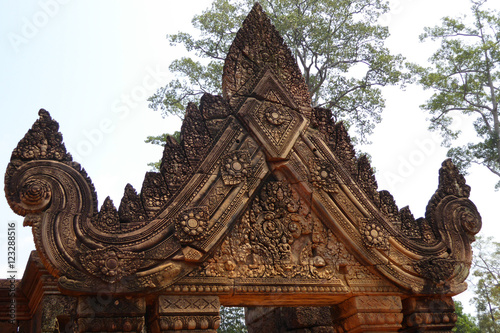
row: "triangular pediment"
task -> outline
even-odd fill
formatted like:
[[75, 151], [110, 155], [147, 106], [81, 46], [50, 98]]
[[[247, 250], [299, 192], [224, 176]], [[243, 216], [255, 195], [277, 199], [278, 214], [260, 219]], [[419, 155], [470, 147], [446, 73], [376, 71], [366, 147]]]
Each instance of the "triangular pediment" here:
[[217, 295], [228, 304], [332, 304], [353, 295], [385, 292], [406, 294], [455, 294], [463, 291], [471, 260], [470, 244], [481, 225], [481, 219], [473, 203], [468, 199], [469, 188], [451, 161], [445, 161], [440, 172], [440, 186], [429, 202], [425, 218], [415, 219], [407, 207], [399, 210], [389, 192], [378, 190], [372, 169], [366, 157], [357, 158], [343, 124], [332, 120], [331, 111], [312, 107], [307, 88], [291, 53], [260, 7], [256, 5], [245, 21], [230, 50], [224, 67], [223, 96], [203, 95], [199, 106], [189, 104], [183, 125], [180, 143], [171, 137], [167, 140], [159, 172], [147, 172], [140, 194], [128, 185], [118, 210], [108, 198], [99, 212], [92, 182], [80, 165], [66, 152], [56, 123], [45, 110], [40, 110], [40, 117], [14, 151], [6, 175], [6, 195], [14, 211], [26, 217], [26, 225], [32, 225], [37, 250], [48, 271], [59, 279], [59, 288], [67, 293], [86, 294], [102, 288], [116, 294], [197, 293]]

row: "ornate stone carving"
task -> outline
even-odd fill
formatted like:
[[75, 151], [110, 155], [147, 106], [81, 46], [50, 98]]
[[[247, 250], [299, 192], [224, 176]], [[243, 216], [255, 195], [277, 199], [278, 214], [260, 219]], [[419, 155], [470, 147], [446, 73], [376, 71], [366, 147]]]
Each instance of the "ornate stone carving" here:
[[147, 172], [143, 183], [140, 196], [145, 210], [149, 218], [153, 218], [167, 202], [171, 196], [166, 184], [161, 174], [153, 172]]
[[121, 223], [122, 222], [128, 223], [133, 222], [146, 222], [146, 213], [142, 205], [141, 200], [133, 186], [128, 183], [125, 188], [124, 195], [121, 201], [118, 211]]
[[305, 119], [300, 113], [296, 111], [297, 107], [295, 102], [278, 80], [275, 74], [270, 69], [263, 74], [261, 79], [251, 93], [250, 96], [258, 96], [261, 98], [247, 98], [238, 113], [243, 122], [245, 122], [250, 130], [257, 138], [264, 147], [269, 155], [270, 159], [275, 160], [285, 159], [288, 155], [300, 133], [305, 127], [307, 123]]
[[452, 275], [454, 271], [457, 264], [454, 260], [442, 258], [432, 257], [423, 259], [415, 263], [414, 267], [417, 272], [428, 279], [433, 281], [440, 285], [444, 284]]
[[337, 332], [372, 332], [376, 331], [387, 332], [399, 332], [402, 326], [401, 323], [403, 319], [401, 299], [396, 296], [356, 296], [332, 308], [335, 326]]
[[21, 203], [29, 207], [33, 214], [39, 211], [43, 211], [44, 208], [46, 208], [50, 201], [51, 197], [51, 190], [49, 186], [45, 181], [36, 179], [34, 180], [27, 181], [21, 189], [19, 194]]
[[211, 141], [209, 133], [202, 115], [194, 103], [189, 103], [186, 109], [186, 113], [181, 130], [181, 143], [187, 158], [192, 166], [196, 166], [207, 154]]
[[223, 96], [233, 107], [237, 105], [250, 94], [263, 69], [279, 70], [278, 80], [284, 84], [284, 88], [292, 94], [299, 107], [310, 109], [311, 99], [306, 85], [299, 68], [292, 55], [290, 50], [284, 43], [283, 39], [262, 10], [259, 4], [256, 4], [246, 18], [236, 36], [234, 41], [229, 50], [224, 67], [222, 82]]
[[332, 165], [326, 161], [317, 159], [314, 159], [309, 162], [310, 180], [312, 184], [322, 189], [327, 192], [334, 193], [338, 193], [339, 191], [338, 181], [337, 181], [335, 172]]
[[394, 199], [392, 195], [387, 191], [384, 190], [379, 192], [379, 196], [380, 200], [379, 205], [380, 209], [388, 218], [392, 223], [399, 224], [400, 220], [399, 215], [399, 211]]
[[108, 195], [105, 200], [98, 214], [92, 223], [97, 226], [100, 230], [108, 232], [115, 233], [120, 231], [120, 225], [118, 212], [112, 201]]
[[166, 141], [161, 164], [160, 169], [170, 192], [175, 193], [191, 174], [192, 170], [190, 163], [184, 151], [178, 142], [171, 136], [169, 136]]
[[114, 283], [121, 280], [125, 276], [129, 276], [136, 272], [141, 265], [140, 260], [144, 258], [143, 255], [121, 250], [115, 247], [109, 247], [90, 251], [83, 255], [81, 259], [83, 267], [91, 274], [109, 283]]
[[387, 250], [389, 246], [388, 241], [388, 235], [387, 231], [382, 228], [378, 223], [370, 219], [366, 219], [361, 226], [361, 232], [363, 236], [363, 239], [367, 247], [373, 247], [379, 249]]
[[240, 183], [246, 180], [246, 178], [249, 174], [250, 159], [249, 155], [247, 151], [235, 151], [223, 157], [223, 163], [221, 167], [222, 178], [225, 185], [235, 185]]
[[180, 213], [178, 217], [175, 225], [177, 238], [183, 243], [190, 243], [196, 240], [200, 240], [204, 237], [208, 227], [208, 221], [209, 215], [207, 207], [195, 207], [185, 210]]
[[[130, 320], [106, 308], [95, 319], [80, 312], [78, 320], [79, 329], [116, 331], [143, 330], [145, 325], [153, 332], [177, 330], [202, 330], [214, 332], [218, 324], [218, 306], [203, 307], [209, 298], [223, 301], [225, 305], [310, 306], [336, 305], [339, 310], [337, 330], [354, 332], [372, 329], [395, 331], [401, 328], [400, 297], [405, 298], [403, 330], [415, 331], [423, 327], [419, 321], [431, 321], [426, 328], [446, 329], [454, 324], [452, 307], [446, 307], [446, 314], [435, 319], [424, 301], [442, 295], [451, 296], [463, 291], [472, 260], [471, 242], [481, 226], [481, 218], [474, 204], [468, 199], [470, 188], [451, 161], [445, 161], [440, 171], [438, 189], [427, 206], [425, 217], [416, 219], [406, 207], [399, 211], [393, 196], [387, 191], [378, 191], [373, 171], [366, 156], [357, 159], [344, 124], [333, 119], [331, 111], [312, 107], [307, 88], [289, 49], [257, 3], [245, 21], [230, 49], [224, 68], [223, 97], [203, 95], [199, 110], [194, 103], [188, 106], [179, 143], [172, 136], [167, 139], [159, 173], [147, 173], [140, 194], [128, 185], [118, 211], [108, 197], [99, 211], [93, 185], [86, 173], [66, 152], [56, 123], [45, 110], [13, 152], [5, 177], [5, 193], [10, 206], [31, 226], [37, 250], [48, 272], [58, 279], [59, 288], [64, 294], [93, 296], [104, 289], [114, 296], [147, 297], [154, 311], [146, 316], [142, 311], [132, 313], [125, 307], [118, 307]], [[356, 313], [342, 311], [343, 304], [355, 307]]]
[[59, 124], [51, 118], [48, 112], [41, 108], [39, 112], [39, 118], [14, 150], [10, 159], [19, 159], [24, 161], [31, 160], [46, 160], [67, 161], [71, 161], [72, 157], [67, 152], [63, 142], [62, 134], [58, 132]]
[[454, 312], [454, 304], [452, 298], [448, 296], [437, 296], [424, 298], [418, 297], [412, 297], [408, 298], [403, 301], [403, 311], [404, 315], [402, 332], [451, 332], [457, 320], [457, 316]]
[[242, 217], [241, 222], [221, 246], [212, 259], [207, 260], [203, 270], [192, 275], [235, 278], [240, 277], [265, 278], [279, 277], [288, 278], [297, 277], [315, 279], [336, 280], [339, 275], [339, 267], [344, 266], [352, 260], [351, 256], [337, 239], [310, 211], [287, 182], [272, 181], [266, 183], [258, 196], [254, 200], [248, 213]]
[[374, 172], [370, 164], [368, 157], [365, 155], [361, 155], [359, 159], [357, 160], [358, 172], [357, 178], [360, 186], [369, 198], [374, 202], [378, 202], [378, 193], [377, 188], [378, 186], [375, 177]]
[[227, 118], [232, 112], [231, 108], [226, 100], [220, 96], [215, 96], [205, 93], [200, 100], [200, 111], [205, 119], [206, 127], [212, 138], [215, 138], [217, 135], [223, 128]]
[[199, 296], [172, 296], [160, 295], [155, 306], [157, 307], [157, 315], [154, 316], [153, 332], [177, 332], [180, 330], [200, 332], [201, 329], [204, 332], [211, 332], [215, 333], [220, 324], [219, 310], [220, 306], [218, 297], [208, 296], [201, 297]]
[[333, 135], [335, 138], [335, 146], [331, 147], [337, 157], [339, 158], [347, 172], [356, 177], [357, 172], [355, 152], [348, 133], [342, 121], [341, 122], [336, 123], [333, 129], [334, 131]]

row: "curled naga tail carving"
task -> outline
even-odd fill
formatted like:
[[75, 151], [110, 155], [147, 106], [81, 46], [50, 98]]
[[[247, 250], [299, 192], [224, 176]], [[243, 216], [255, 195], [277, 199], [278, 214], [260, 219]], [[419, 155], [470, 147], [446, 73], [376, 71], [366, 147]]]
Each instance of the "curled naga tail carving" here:
[[14, 212], [25, 217], [25, 224], [33, 227], [34, 238], [37, 249], [42, 255], [42, 259], [51, 273], [59, 277], [62, 269], [71, 274], [78, 274], [79, 266], [76, 257], [78, 257], [77, 232], [74, 227], [75, 223], [92, 217], [97, 211], [97, 199], [93, 184], [79, 164], [74, 162], [64, 146], [58, 123], [52, 119], [46, 110], [40, 109], [39, 118], [13, 151], [7, 170], [5, 178], [5, 190], [7, 199]]
[[[100, 288], [116, 292], [127, 292], [162, 288], [172, 282], [181, 270], [180, 266], [165, 260], [175, 252], [177, 243], [168, 228], [156, 232], [156, 238], [151, 236], [154, 232], [151, 227], [146, 231], [143, 223], [139, 225], [143, 232], [134, 232], [138, 227], [133, 227], [137, 222], [121, 225], [116, 208], [112, 207], [116, 213], [116, 223], [111, 226], [106, 224], [111, 218], [109, 206], [113, 205], [110, 200], [106, 200], [100, 213], [97, 208], [97, 197], [93, 184], [85, 171], [78, 163], [74, 162], [64, 146], [58, 123], [52, 119], [48, 112], [42, 109], [39, 113], [39, 118], [14, 150], [5, 177], [5, 193], [10, 206], [14, 212], [25, 217], [24, 225], [32, 226], [35, 244], [40, 257], [51, 274], [59, 278], [62, 289], [78, 292], [91, 292]], [[162, 247], [162, 258], [155, 257], [149, 249], [156, 246]], [[131, 249], [130, 243], [144, 245]]]

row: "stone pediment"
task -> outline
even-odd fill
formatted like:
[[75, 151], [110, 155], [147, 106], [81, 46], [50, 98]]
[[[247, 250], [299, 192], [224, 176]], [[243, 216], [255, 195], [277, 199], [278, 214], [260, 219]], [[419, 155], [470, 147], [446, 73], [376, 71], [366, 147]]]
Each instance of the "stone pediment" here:
[[465, 290], [472, 254], [470, 245], [481, 226], [481, 217], [468, 197], [470, 189], [451, 161], [445, 161], [439, 173], [439, 187], [429, 202], [425, 217], [415, 219], [408, 208], [398, 209], [390, 192], [378, 191], [373, 171], [366, 157], [356, 157], [343, 122], [333, 122], [329, 109], [313, 108], [305, 83], [290, 51], [260, 7], [256, 5], [243, 24], [228, 54], [223, 74], [223, 96], [204, 95], [198, 105], [188, 105], [179, 143], [173, 137], [167, 140], [159, 172], [147, 172], [139, 194], [128, 184], [118, 210], [108, 197], [98, 211], [96, 190], [86, 172], [65, 149], [57, 122], [44, 110], [40, 110], [39, 118], [14, 150], [5, 178], [7, 200], [15, 212], [25, 217], [25, 224], [32, 227], [37, 251], [48, 272], [57, 278], [60, 292], [70, 295], [92, 295], [104, 289], [115, 295], [214, 295], [225, 305], [333, 305], [355, 296], [390, 294], [403, 297], [430, 295], [455, 295]]

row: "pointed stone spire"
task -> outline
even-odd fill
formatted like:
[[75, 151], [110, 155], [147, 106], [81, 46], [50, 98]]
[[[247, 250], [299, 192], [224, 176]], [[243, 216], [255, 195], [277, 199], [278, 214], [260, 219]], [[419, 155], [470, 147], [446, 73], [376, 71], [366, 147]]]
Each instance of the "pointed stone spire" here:
[[195, 103], [189, 103], [186, 109], [186, 113], [181, 130], [181, 142], [185, 153], [191, 165], [196, 166], [206, 155], [211, 142], [211, 138], [202, 115]]
[[144, 222], [146, 219], [146, 213], [144, 209], [140, 198], [135, 189], [131, 184], [127, 184], [125, 188], [124, 193], [118, 211], [121, 222], [129, 223], [130, 222]]
[[439, 171], [439, 187], [438, 191], [440, 192], [442, 196], [449, 195], [455, 195], [453, 196], [468, 198], [470, 193], [470, 186], [467, 185], [464, 176], [460, 173], [458, 169], [453, 163], [451, 159], [447, 159], [442, 163], [442, 167]]
[[26, 134], [12, 153], [11, 160], [19, 159], [22, 160], [46, 160], [71, 161], [72, 159], [71, 155], [67, 152], [63, 143], [63, 139], [62, 135], [59, 131], [59, 126], [58, 122], [52, 119], [48, 111], [44, 109], [39, 109], [39, 119], [35, 122], [30, 130]]
[[119, 217], [118, 212], [113, 202], [108, 195], [104, 201], [98, 214], [95, 218], [94, 223], [98, 228], [106, 232], [114, 233], [119, 230]]
[[270, 69], [278, 78], [280, 82], [293, 97], [299, 107], [307, 108], [311, 107], [311, 99], [302, 74], [290, 50], [285, 44], [283, 39], [264, 12], [261, 6], [256, 3], [244, 22], [229, 50], [224, 67], [222, 87], [224, 98], [228, 100], [232, 106], [238, 105], [239, 96], [249, 95], [254, 86], [266, 71]]

